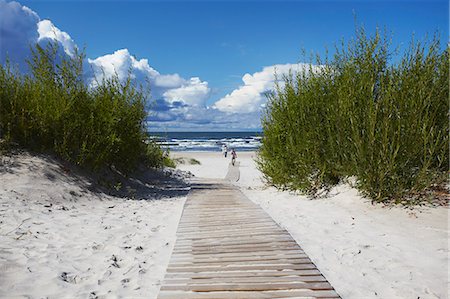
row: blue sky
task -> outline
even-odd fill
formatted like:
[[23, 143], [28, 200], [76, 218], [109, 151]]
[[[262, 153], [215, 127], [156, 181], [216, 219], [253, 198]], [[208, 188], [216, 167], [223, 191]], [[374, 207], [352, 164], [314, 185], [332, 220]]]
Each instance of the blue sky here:
[[[347, 40], [354, 34], [355, 25], [354, 16], [371, 32], [377, 27], [386, 27], [393, 33], [393, 45], [407, 45], [413, 33], [419, 38], [439, 30], [443, 41], [448, 41], [448, 16], [449, 10], [447, 1], [233, 1], [224, 2], [214, 1], [201, 1], [197, 2], [179, 1], [159, 2], [153, 1], [40, 1], [18, 1], [34, 11], [41, 20], [48, 19], [60, 30], [66, 32], [79, 47], [86, 46], [86, 56], [92, 59], [113, 53], [119, 49], [125, 49], [138, 59], [147, 58], [149, 66], [161, 74], [177, 74], [186, 80], [198, 77], [200, 82], [192, 81], [189, 86], [196, 86], [201, 83], [207, 83], [208, 92], [203, 94], [202, 106], [219, 107], [215, 103], [242, 86], [255, 84], [256, 73], [264, 73], [264, 67], [308, 62], [301, 54], [302, 49], [323, 54], [326, 46], [332, 51], [334, 43], [343, 38]], [[209, 113], [223, 120], [217, 126], [228, 127], [225, 123], [227, 118], [239, 125], [239, 116], [231, 115], [225, 116], [209, 109]], [[253, 117], [244, 113], [259, 114], [247, 106], [238, 106], [235, 111], [221, 109], [226, 113], [240, 113], [241, 118]], [[168, 129], [177, 124], [182, 128], [185, 118], [164, 119]], [[249, 74], [250, 83], [243, 83], [244, 74]], [[178, 91], [169, 99], [173, 103], [176, 96], [181, 96]], [[260, 107], [263, 100], [258, 98], [256, 102]], [[257, 78], [267, 78], [262, 75]]]

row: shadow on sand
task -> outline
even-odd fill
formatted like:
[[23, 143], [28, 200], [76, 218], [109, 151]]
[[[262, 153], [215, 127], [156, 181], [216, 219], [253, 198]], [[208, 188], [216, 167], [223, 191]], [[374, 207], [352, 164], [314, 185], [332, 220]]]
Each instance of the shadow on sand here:
[[[0, 157], [0, 174], [5, 173], [18, 176], [22, 172], [31, 172], [37, 175], [44, 175], [49, 181], [54, 182], [61, 181], [73, 185], [78, 185], [83, 190], [101, 194], [107, 194], [115, 197], [141, 200], [152, 199], [150, 200], [177, 197], [187, 195], [190, 189], [190, 187], [186, 180], [189, 175], [180, 171], [169, 169], [151, 169], [140, 167], [133, 173], [126, 176], [113, 168], [105, 169], [96, 172], [83, 169], [76, 165], [47, 154], [31, 154], [25, 151], [15, 151]], [[75, 196], [83, 196], [80, 194], [71, 194]]]

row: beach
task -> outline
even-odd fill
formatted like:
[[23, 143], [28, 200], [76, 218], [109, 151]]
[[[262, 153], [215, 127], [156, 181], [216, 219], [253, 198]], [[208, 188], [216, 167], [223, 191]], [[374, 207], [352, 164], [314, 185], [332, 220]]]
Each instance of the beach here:
[[[150, 177], [147, 181], [134, 179], [139, 185], [121, 187], [126, 190], [133, 189], [133, 198], [100, 192], [92, 181], [66, 165], [46, 156], [26, 154], [2, 156], [0, 171], [0, 297], [55, 298], [156, 298], [174, 246], [178, 224], [189, 187], [179, 182], [189, 180], [190, 173], [197, 178], [222, 179], [226, 176], [230, 161], [219, 152], [172, 152], [171, 157], [182, 161], [175, 171], [159, 173], [160, 177]], [[256, 152], [238, 152], [239, 180], [232, 182], [246, 196], [265, 210], [280, 226], [288, 231], [342, 298], [448, 298], [448, 207], [417, 207], [410, 209], [371, 204], [369, 200], [362, 198], [355, 189], [347, 185], [341, 185], [333, 189], [328, 197], [313, 200], [301, 195], [278, 190], [265, 184], [255, 164]]]
[[131, 199], [106, 194], [95, 189], [95, 183], [80, 175], [72, 168], [46, 156], [37, 156], [25, 154], [0, 157], [0, 298], [156, 298], [174, 245], [176, 231], [186, 196], [172, 191], [166, 193], [163, 189], [174, 188], [167, 183], [158, 185], [161, 191], [149, 187], [142, 191], [139, 198]]
[[0, 299], [82, 298], [219, 299], [239, 298], [450, 299], [450, 170], [449, 77], [449, 1], [98, 1], [36, 1], [0, 0]]
[[[233, 183], [250, 199], [259, 205], [282, 227], [286, 228], [340, 295], [344, 298], [448, 298], [448, 207], [416, 207], [412, 209], [399, 206], [389, 207], [380, 204], [374, 205], [367, 199], [360, 196], [356, 189], [344, 184], [333, 189], [328, 197], [313, 200], [301, 195], [279, 190], [265, 185], [254, 161], [255, 152], [238, 152], [240, 175], [239, 181]], [[182, 164], [178, 165], [179, 169], [192, 172], [196, 177], [215, 178], [224, 178], [230, 159], [217, 152], [172, 152], [171, 156], [197, 159], [201, 165]]]

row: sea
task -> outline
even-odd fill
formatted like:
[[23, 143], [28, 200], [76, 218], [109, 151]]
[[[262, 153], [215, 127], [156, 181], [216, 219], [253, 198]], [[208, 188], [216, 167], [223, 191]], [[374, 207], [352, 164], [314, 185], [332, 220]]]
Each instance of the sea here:
[[230, 150], [234, 148], [237, 151], [255, 151], [261, 146], [262, 132], [149, 132], [150, 139], [154, 140], [163, 148], [172, 151], [213, 151], [211, 152], [221, 151], [223, 145], [225, 144]]

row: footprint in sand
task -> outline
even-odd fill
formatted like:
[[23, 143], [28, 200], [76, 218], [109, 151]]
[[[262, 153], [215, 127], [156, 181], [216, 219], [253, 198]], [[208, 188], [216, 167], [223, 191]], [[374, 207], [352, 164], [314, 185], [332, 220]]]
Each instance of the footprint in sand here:
[[121, 281], [122, 285], [124, 288], [128, 286], [127, 285], [130, 281], [130, 279], [128, 278], [123, 279]]
[[112, 271], [108, 270], [103, 274], [103, 278], [98, 280], [98, 285], [100, 285], [110, 277], [112, 273]]
[[100, 244], [94, 244], [91, 248], [94, 250], [100, 250], [104, 248], [104, 245]]
[[139, 274], [144, 274], [148, 271], [146, 269], [142, 268], [139, 270]]
[[59, 279], [68, 283], [77, 284], [78, 281], [76, 280], [79, 280], [77, 275], [74, 274], [69, 272], [63, 272], [59, 275]]
[[114, 262], [111, 264], [111, 265], [117, 268], [120, 268], [120, 265], [118, 263], [118, 258], [114, 255], [113, 254], [110, 260]]

